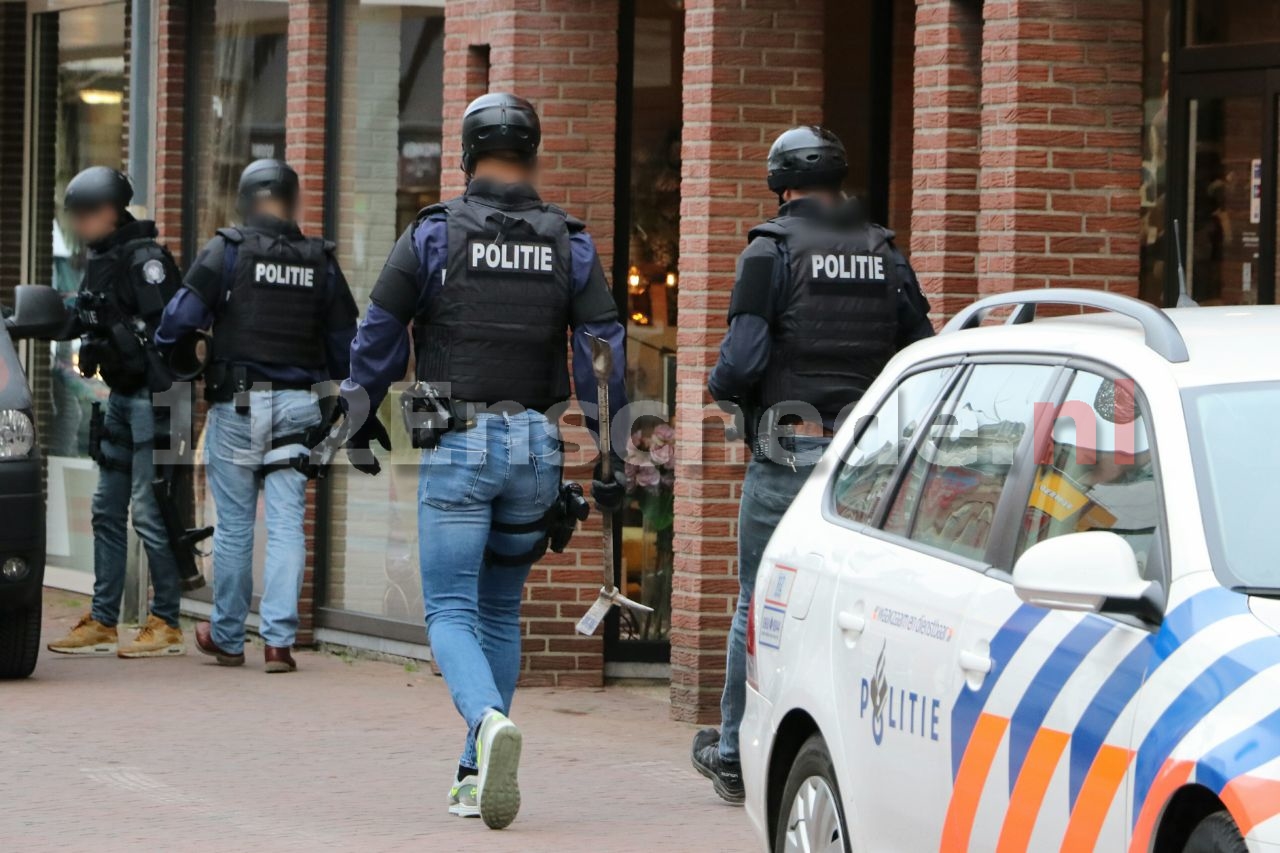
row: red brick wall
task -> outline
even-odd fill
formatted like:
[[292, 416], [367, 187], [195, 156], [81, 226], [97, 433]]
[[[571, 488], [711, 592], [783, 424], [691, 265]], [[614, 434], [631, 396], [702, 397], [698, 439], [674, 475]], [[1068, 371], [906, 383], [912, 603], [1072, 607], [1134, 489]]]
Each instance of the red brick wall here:
[[[443, 191], [445, 198], [462, 190], [459, 137], [461, 117], [468, 101], [484, 91], [484, 54], [487, 47], [489, 91], [511, 91], [531, 100], [539, 110], [543, 131], [540, 188], [544, 197], [586, 221], [607, 270], [612, 264], [618, 5], [616, 0], [459, 0], [446, 4], [446, 38]], [[574, 539], [574, 548], [563, 556], [552, 555], [534, 567], [526, 592], [523, 685], [601, 685], [603, 681], [603, 641], [574, 635], [573, 626], [594, 599], [600, 586], [600, 542], [598, 521], [594, 518]], [[579, 458], [576, 467], [571, 457], [565, 476], [584, 480], [590, 473]], [[572, 443], [592, 446], [581, 430], [569, 430], [565, 437]]]
[[719, 420], [702, 424], [705, 381], [724, 331], [736, 257], [746, 245], [749, 228], [776, 212], [776, 200], [764, 183], [764, 157], [779, 128], [822, 120], [822, 0], [692, 0], [686, 3], [680, 313], [677, 414], [680, 452], [676, 485], [676, 556], [672, 611], [672, 714], [678, 719], [703, 722], [718, 719], [727, 634], [738, 589], [736, 573], [737, 510], [743, 473], [741, 447], [726, 448]]
[[979, 285], [981, 293], [1052, 286], [1090, 287], [1137, 295], [1139, 195], [1141, 152], [1142, 1], [1138, 0], [988, 0], [984, 6], [982, 139], [981, 143], [982, 191]]
[[897, 232], [897, 245], [905, 252], [909, 252], [912, 209], [912, 155], [914, 144], [914, 110], [913, 106], [914, 74], [915, 0], [893, 0], [892, 33], [893, 38], [891, 79], [892, 95], [891, 102], [889, 214], [885, 224]]
[[914, 96], [913, 206], [911, 220], [911, 261], [936, 311], [949, 316], [974, 299], [977, 293], [976, 259], [978, 248], [977, 220], [979, 205], [980, 52], [981, 38], [980, 6], [970, 0], [919, 0], [916, 10]]
[[[325, 146], [328, 39], [328, 3], [324, 0], [293, 0], [289, 5], [288, 39], [289, 61], [286, 96], [289, 107], [286, 122], [286, 159], [299, 174], [301, 193], [297, 220], [305, 234], [324, 234], [324, 206], [326, 173]], [[305, 516], [305, 531], [307, 546], [307, 562], [299, 602], [300, 619], [297, 643], [305, 646], [314, 642], [317, 484], [312, 480], [307, 486]]]
[[152, 212], [160, 232], [160, 237], [182, 265], [182, 205], [184, 173], [183, 168], [186, 52], [187, 42], [187, 4], [169, 1], [158, 3], [155, 95], [156, 103], [154, 134], [156, 157], [153, 166], [153, 185]]

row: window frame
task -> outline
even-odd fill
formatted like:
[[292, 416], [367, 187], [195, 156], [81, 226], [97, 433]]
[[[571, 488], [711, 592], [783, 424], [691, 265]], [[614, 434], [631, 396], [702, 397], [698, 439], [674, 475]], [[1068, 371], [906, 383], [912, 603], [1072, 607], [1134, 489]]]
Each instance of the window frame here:
[[[844, 517], [836, 511], [834, 487], [838, 474], [865, 431], [864, 423], [842, 453], [827, 482], [822, 510], [825, 520], [844, 528], [1012, 584], [1012, 556], [1017, 547], [1019, 520], [1029, 498], [1038, 466], [1034, 462], [1035, 429], [1028, 430], [1019, 444], [992, 521], [993, 530], [982, 559], [973, 559], [882, 529], [888, 513], [906, 479], [924, 433], [923, 429], [913, 436], [873, 514], [871, 523], [859, 523]], [[1051, 353], [999, 353], [959, 356], [922, 362], [903, 373], [889, 390], [877, 401], [873, 415], [896, 393], [905, 380], [927, 370], [948, 367], [957, 368], [930, 407], [928, 423], [935, 423], [939, 415], [954, 409], [976, 366], [995, 364], [1053, 367], [1054, 371], [1046, 383], [1046, 401], [1060, 407], [1079, 371], [1091, 372], [1106, 379], [1128, 379], [1134, 382], [1135, 401], [1146, 420], [1156, 487], [1160, 528], [1152, 558], [1158, 560], [1159, 581], [1166, 592], [1170, 588], [1172, 559], [1160, 456], [1153, 420], [1154, 411], [1138, 380], [1115, 365], [1093, 358]]]
[[903, 472], [903, 460], [912, 457], [924, 431], [919, 429], [911, 438], [889, 481], [889, 486], [877, 501], [868, 522], [855, 521], [840, 514], [836, 505], [835, 486], [840, 473], [870, 426], [872, 421], [898, 392], [906, 381], [918, 375], [936, 370], [946, 370], [951, 372], [944, 380], [943, 386], [927, 408], [927, 423], [933, 423], [952, 389], [967, 373], [962, 355], [923, 361], [899, 375], [891, 387], [877, 399], [870, 415], [860, 418], [861, 423], [855, 423], [855, 434], [842, 450], [825, 486], [821, 509], [825, 520], [849, 529], [869, 533], [879, 528], [887, 511], [886, 495], [895, 494]]

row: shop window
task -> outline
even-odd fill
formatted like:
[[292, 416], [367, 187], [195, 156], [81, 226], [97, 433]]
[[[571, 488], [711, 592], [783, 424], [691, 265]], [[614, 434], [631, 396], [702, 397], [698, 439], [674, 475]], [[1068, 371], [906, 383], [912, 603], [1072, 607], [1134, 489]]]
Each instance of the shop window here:
[[[184, 258], [189, 259], [218, 229], [241, 221], [236, 205], [240, 173], [253, 159], [285, 157], [286, 112], [288, 3], [271, 0], [201, 0], [190, 5], [194, 60], [188, 64], [190, 93], [187, 109], [193, 155], [188, 161], [186, 204], [184, 208]], [[267, 536], [264, 513], [260, 502], [255, 526], [253, 559], [255, 586], [262, 588]], [[196, 474], [198, 523], [205, 526], [217, 524], [216, 504], [201, 471]], [[205, 598], [209, 592], [200, 590], [194, 597]]]
[[1280, 4], [1266, 0], [1187, 0], [1187, 46], [1222, 45], [1280, 41]]
[[1169, 0], [1147, 0], [1145, 7], [1143, 70], [1143, 104], [1144, 116], [1143, 153], [1140, 198], [1140, 297], [1160, 307], [1166, 303], [1167, 283], [1166, 254], [1168, 250], [1167, 241], [1172, 235], [1167, 235], [1169, 90], [1170, 70], [1170, 17]]
[[288, 55], [287, 36], [289, 4], [272, 0], [207, 0], [191, 4], [191, 25], [194, 30], [194, 60], [189, 64], [192, 90], [187, 119], [192, 123], [194, 155], [188, 160], [194, 167], [188, 176], [189, 187], [184, 231], [188, 252], [210, 238], [216, 229], [238, 221], [235, 204], [239, 176], [244, 167], [257, 158], [285, 157], [286, 88]]
[[[336, 234], [339, 258], [358, 304], [363, 308], [392, 246], [421, 208], [440, 200], [443, 88], [444, 4], [433, 6], [350, 2], [344, 9], [337, 99], [329, 108], [338, 112]], [[418, 566], [417, 523], [418, 457], [404, 431], [397, 400], [389, 397], [379, 414], [392, 433], [394, 452], [383, 459], [383, 475], [373, 479], [340, 465], [331, 476], [330, 555], [325, 606], [330, 609], [413, 624], [412, 633], [404, 637], [420, 643], [423, 608]]]
[[680, 196], [684, 11], [670, 0], [634, 0], [625, 25], [633, 28], [631, 50], [623, 52], [620, 74], [631, 83], [619, 103], [619, 175], [624, 189], [618, 200], [618, 234], [626, 237], [618, 244], [615, 275], [625, 285], [628, 338], [628, 390], [631, 401], [667, 414], [637, 419], [626, 461], [631, 498], [623, 515], [621, 572], [629, 596], [654, 608], [654, 615], [637, 616], [629, 611], [623, 612], [616, 639], [648, 643], [656, 649], [666, 643], [669, 628], [673, 554], [675, 449], [674, 444], [675, 374], [678, 320]]
[[[31, 213], [34, 223], [30, 258], [35, 282], [51, 284], [69, 296], [78, 291], [84, 270], [86, 247], [76, 241], [60, 204], [67, 184], [76, 173], [92, 165], [124, 166], [124, 103], [127, 86], [124, 55], [125, 11], [123, 3], [112, 4], [37, 15], [34, 20], [33, 109], [33, 196]], [[51, 567], [93, 572], [93, 548], [90, 507], [97, 480], [96, 465], [88, 458], [89, 422], [93, 404], [107, 400], [108, 388], [97, 378], [85, 378], [79, 371], [79, 341], [51, 343], [49, 360], [35, 360], [29, 371], [48, 459], [48, 562]]]

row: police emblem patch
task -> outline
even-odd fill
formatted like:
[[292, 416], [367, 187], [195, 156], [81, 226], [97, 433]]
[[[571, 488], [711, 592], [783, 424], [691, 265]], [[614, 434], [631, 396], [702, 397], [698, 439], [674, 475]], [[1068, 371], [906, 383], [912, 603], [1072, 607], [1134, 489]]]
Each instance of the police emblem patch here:
[[142, 266], [142, 273], [145, 281], [150, 284], [157, 285], [165, 281], [167, 276], [163, 263], [157, 259], [150, 259]]

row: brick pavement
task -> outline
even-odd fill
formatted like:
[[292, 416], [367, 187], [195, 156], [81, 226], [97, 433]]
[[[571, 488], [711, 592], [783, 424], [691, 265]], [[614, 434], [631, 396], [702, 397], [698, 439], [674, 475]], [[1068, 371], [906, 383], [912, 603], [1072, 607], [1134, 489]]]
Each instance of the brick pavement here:
[[[518, 696], [515, 717], [525, 731], [524, 807], [516, 825], [501, 833], [488, 832], [479, 821], [454, 819], [445, 812], [445, 791], [459, 751], [459, 722], [440, 678], [393, 663], [303, 651], [297, 675], [268, 677], [260, 670], [261, 650], [253, 648], [245, 668], [223, 669], [197, 653], [163, 660], [77, 659], [44, 653], [32, 680], [0, 685], [0, 849], [17, 853], [90, 850], [349, 851], [453, 850], [460, 851], [723, 851], [755, 849], [742, 810], [722, 805], [686, 763], [692, 727], [670, 721], [665, 687], [612, 687], [605, 691], [530, 689]], [[77, 597], [50, 589], [46, 597], [45, 639], [68, 628], [85, 605]]]

